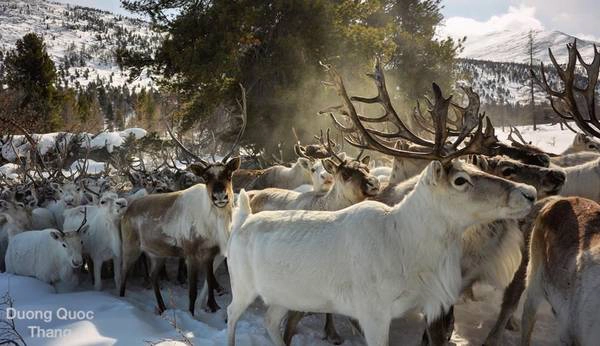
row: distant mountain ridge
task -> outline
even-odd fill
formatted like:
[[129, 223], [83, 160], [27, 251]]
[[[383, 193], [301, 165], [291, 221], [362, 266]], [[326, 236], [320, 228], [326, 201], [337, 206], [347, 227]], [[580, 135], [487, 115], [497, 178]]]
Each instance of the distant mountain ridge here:
[[[492, 33], [486, 35], [467, 37], [464, 51], [459, 55], [462, 58], [499, 62], [524, 63], [529, 63], [529, 30], [519, 30], [511, 31], [506, 30]], [[546, 63], [550, 61], [548, 52], [548, 48], [552, 48], [553, 53], [559, 63], [567, 60], [567, 55], [566, 44], [574, 42], [577, 37], [558, 31], [545, 31], [537, 30], [533, 32], [533, 49], [534, 61], [538, 62], [542, 61]], [[600, 45], [600, 43], [584, 40], [577, 38], [577, 44], [583, 57], [590, 60], [593, 56], [593, 44]]]
[[[151, 30], [149, 23], [137, 19], [126, 17], [101, 10], [42, 0], [0, 0], [0, 50], [5, 52], [14, 48], [16, 41], [28, 33], [33, 32], [43, 36], [48, 50], [57, 67], [61, 84], [71, 86], [85, 86], [92, 81], [97, 81], [114, 86], [125, 86], [128, 74], [120, 71], [115, 60], [115, 49], [121, 45], [149, 49], [157, 46], [160, 42], [160, 35]], [[154, 87], [154, 83], [147, 74], [143, 75], [128, 86], [129, 88]]]

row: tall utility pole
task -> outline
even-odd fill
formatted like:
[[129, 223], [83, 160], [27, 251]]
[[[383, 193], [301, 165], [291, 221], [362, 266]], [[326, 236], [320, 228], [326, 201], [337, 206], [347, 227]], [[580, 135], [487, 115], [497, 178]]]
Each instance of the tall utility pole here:
[[[530, 106], [533, 123], [533, 130], [536, 131], [537, 124], [535, 110], [534, 87], [534, 80], [532, 76], [530, 78], [530, 90], [531, 102]], [[534, 31], [530, 29], [529, 34], [529, 64], [530, 69], [533, 69], [533, 65], [534, 41]]]

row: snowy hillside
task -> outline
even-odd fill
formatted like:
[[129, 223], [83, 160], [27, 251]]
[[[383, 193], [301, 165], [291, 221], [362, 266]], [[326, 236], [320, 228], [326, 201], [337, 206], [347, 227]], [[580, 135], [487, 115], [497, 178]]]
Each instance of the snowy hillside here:
[[[524, 105], [530, 103], [529, 44], [529, 31], [501, 31], [481, 36], [468, 36], [464, 46], [464, 50], [460, 55], [461, 59], [458, 63], [458, 69], [464, 78], [464, 82], [472, 86], [480, 95], [484, 104], [499, 104]], [[564, 64], [568, 60], [566, 44], [574, 41], [575, 37], [556, 31], [534, 31], [534, 65], [537, 70], [540, 62], [551, 64], [547, 48], [551, 48], [558, 62]], [[578, 47], [585, 60], [591, 61], [593, 57], [593, 42], [578, 39]], [[537, 103], [546, 103], [546, 95], [538, 90], [535, 95]], [[558, 79], [549, 66], [549, 78], [551, 82], [556, 83]]]
[[[501, 62], [524, 63], [529, 63], [529, 31], [517, 31], [501, 31], [479, 36], [468, 36], [464, 45], [465, 48], [459, 57], [463, 58]], [[567, 51], [565, 47], [567, 43], [572, 43], [576, 37], [557, 31], [534, 31], [533, 34], [534, 43], [533, 47], [534, 61], [549, 63], [548, 48], [551, 48], [558, 62], [567, 61]], [[583, 57], [590, 60], [593, 56], [593, 46], [594, 42], [578, 39], [578, 46]]]
[[[124, 85], [128, 75], [120, 71], [115, 61], [114, 50], [121, 45], [152, 48], [157, 45], [160, 37], [149, 28], [149, 23], [98, 10], [42, 0], [0, 0], [0, 50], [5, 52], [14, 48], [16, 41], [28, 33], [33, 32], [43, 36], [49, 52], [56, 65], [61, 83], [71, 86], [80, 85], [84, 88], [89, 82], [100, 80], [105, 84], [116, 86]], [[142, 74], [141, 78], [133, 82], [130, 87], [153, 87], [153, 82], [146, 74]]]

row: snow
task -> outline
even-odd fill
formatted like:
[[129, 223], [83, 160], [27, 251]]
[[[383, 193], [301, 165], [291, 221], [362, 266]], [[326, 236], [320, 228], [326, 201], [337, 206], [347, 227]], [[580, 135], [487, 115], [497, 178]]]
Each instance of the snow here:
[[[140, 128], [129, 128], [124, 130], [111, 132], [105, 131], [100, 133], [95, 136], [92, 134], [84, 134], [84, 140], [81, 145], [82, 148], [99, 149], [106, 148], [109, 153], [113, 152], [115, 148], [120, 147], [128, 137], [133, 136], [137, 141], [147, 135], [147, 131]], [[61, 135], [63, 139], [60, 144], [61, 148], [64, 143], [72, 138], [73, 134], [68, 133], [56, 132], [57, 133], [37, 134], [31, 134], [36, 142], [39, 152], [44, 155], [55, 148], [57, 140]], [[8, 161], [16, 161], [15, 150], [21, 158], [29, 154], [30, 145], [23, 135], [14, 135], [12, 141], [15, 151], [9, 142], [3, 145], [1, 149], [2, 157]]]
[[0, 177], [7, 177], [8, 179], [15, 180], [19, 179], [19, 175], [18, 173], [19, 167], [17, 164], [11, 163], [7, 163], [7, 164], [0, 166]]
[[[196, 307], [196, 317], [192, 317], [187, 310], [187, 288], [166, 282], [160, 283], [168, 310], [159, 317], [155, 312], [153, 291], [139, 284], [129, 286], [125, 298], [119, 298], [109, 279], [103, 283], [111, 288], [101, 292], [92, 291], [91, 282], [84, 282], [80, 291], [69, 293], [56, 294], [51, 286], [34, 279], [3, 273], [0, 277], [0, 296], [9, 290], [14, 302], [14, 308], [20, 311], [51, 311], [54, 318], [49, 323], [40, 318], [31, 320], [15, 319], [17, 329], [29, 345], [112, 345], [116, 342], [125, 345], [141, 345], [147, 342], [158, 342], [162, 345], [183, 345], [184, 336], [195, 345], [210, 346], [226, 345], [225, 309], [231, 298], [229, 294], [216, 298], [222, 309], [213, 315]], [[475, 290], [476, 301], [460, 301], [455, 308], [456, 318], [455, 330], [452, 341], [455, 345], [481, 345], [494, 322], [500, 306], [501, 293], [486, 286], [477, 286]], [[251, 305], [239, 322], [236, 330], [237, 344], [243, 346], [262, 346], [271, 344], [262, 322], [264, 310], [263, 304], [259, 301]], [[420, 345], [424, 324], [419, 315], [413, 314], [393, 322], [390, 333], [390, 345]], [[323, 317], [316, 315], [305, 318], [299, 325], [299, 334], [294, 337], [292, 346], [325, 346], [332, 345], [322, 339]], [[549, 345], [556, 339], [556, 324], [547, 305], [541, 308], [533, 337], [533, 345]], [[346, 317], [336, 316], [335, 320], [338, 330], [344, 338], [346, 346], [364, 345], [362, 338], [354, 333]], [[70, 335], [54, 339], [32, 338], [30, 329], [33, 325], [46, 329], [70, 330]], [[71, 311], [93, 311], [92, 319], [59, 320], [56, 314], [61, 307]], [[519, 336], [516, 332], [505, 331], [505, 345], [518, 345]], [[227, 276], [220, 270], [219, 280], [222, 284], [227, 282]]]
[[[523, 136], [525, 140], [547, 152], [559, 154], [565, 150], [574, 141], [575, 134], [566, 128], [561, 131], [559, 124], [552, 125], [550, 124], [537, 125], [537, 130], [533, 132], [533, 126], [515, 126]], [[505, 127], [503, 132], [501, 128], [496, 128], [496, 134], [499, 140], [505, 141], [510, 131], [509, 127]], [[573, 123], [570, 127], [577, 128]]]
[[98, 162], [90, 159], [86, 160], [80, 160], [73, 162], [70, 168], [70, 172], [65, 172], [65, 176], [70, 176], [73, 172], [77, 172], [82, 169], [85, 164], [87, 168], [87, 174], [99, 174], [105, 171], [106, 163], [102, 162]]

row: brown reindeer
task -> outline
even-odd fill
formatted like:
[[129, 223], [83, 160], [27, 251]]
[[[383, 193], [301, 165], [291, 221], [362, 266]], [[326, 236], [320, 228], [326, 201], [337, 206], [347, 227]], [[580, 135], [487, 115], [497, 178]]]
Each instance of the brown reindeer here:
[[527, 288], [522, 320], [521, 337], [521, 345], [529, 345], [535, 321], [535, 316], [538, 306], [544, 299], [549, 302], [559, 323], [559, 336], [561, 345], [597, 345], [600, 338], [600, 297], [598, 290], [600, 283], [600, 205], [594, 201], [577, 197], [556, 198], [542, 208], [537, 218], [532, 232], [529, 251], [530, 259], [527, 274]]
[[189, 283], [189, 310], [193, 316], [197, 291], [197, 273], [202, 267], [206, 271], [208, 287], [208, 308], [212, 313], [219, 309], [214, 297], [214, 293], [217, 283], [212, 272], [212, 264], [216, 255], [225, 252], [230, 230], [234, 199], [232, 184], [232, 175], [240, 167], [240, 157], [229, 158], [239, 143], [246, 125], [246, 109], [244, 89], [242, 87], [242, 127], [231, 150], [220, 162], [208, 163], [187, 149], [172, 133], [171, 129], [167, 126], [169, 135], [180, 148], [196, 161], [188, 168], [207, 183], [195, 185], [185, 190], [175, 192], [149, 195], [135, 200], [127, 210], [121, 222], [121, 228], [123, 252], [123, 265], [122, 282], [120, 286], [120, 295], [124, 296], [128, 271], [143, 251], [151, 260], [151, 278], [160, 314], [166, 309], [158, 282], [160, 272], [166, 257], [176, 257], [185, 258]]

